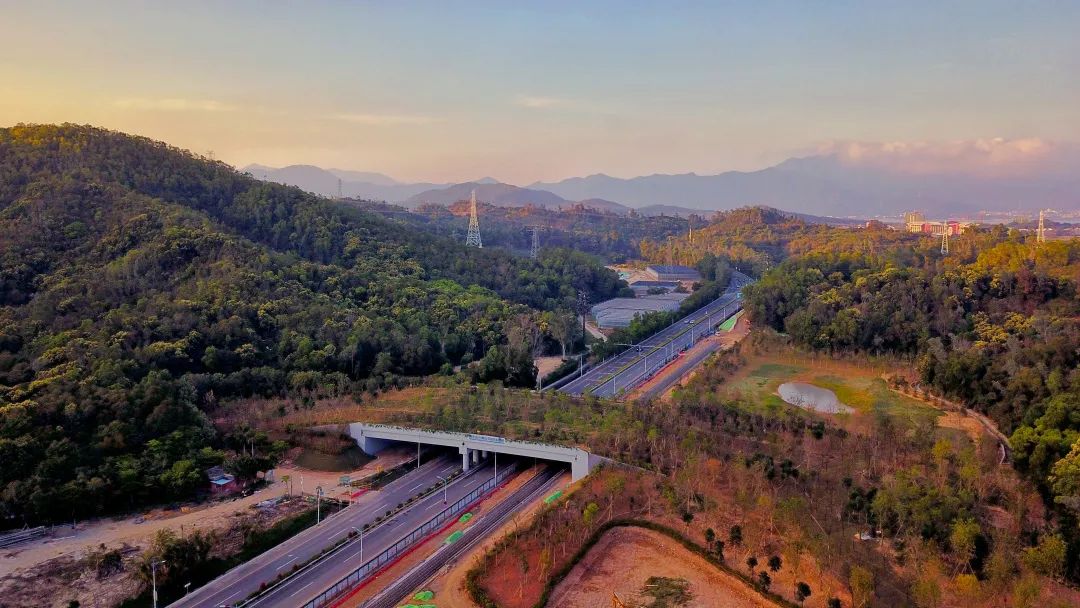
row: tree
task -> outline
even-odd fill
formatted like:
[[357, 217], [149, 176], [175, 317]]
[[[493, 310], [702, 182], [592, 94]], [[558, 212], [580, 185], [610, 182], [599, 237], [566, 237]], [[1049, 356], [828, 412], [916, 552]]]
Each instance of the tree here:
[[758, 559], [754, 556], [749, 556], [746, 560], [746, 565], [750, 570], [752, 576], [758, 564]]
[[851, 567], [849, 575], [849, 585], [851, 589], [853, 604], [854, 608], [862, 608], [868, 605], [874, 594], [874, 578], [872, 573], [868, 570], [860, 566], [856, 565]]
[[811, 587], [805, 582], [799, 581], [796, 583], [795, 596], [798, 602], [801, 603], [811, 596]]
[[826, 603], [827, 608], [842, 608], [842, 603], [840, 599], [835, 597], [830, 597]]
[[768, 572], [763, 570], [758, 575], [758, 579], [759, 585], [763, 591], [768, 591], [771, 585], [772, 580]]
[[709, 526], [704, 532], [705, 542], [706, 540], [706, 546], [711, 550], [712, 546], [716, 539], [716, 535], [714, 530]]
[[962, 518], [954, 521], [949, 538], [949, 543], [952, 549], [954, 557], [959, 567], [965, 569], [970, 569], [970, 562], [975, 555], [976, 543], [981, 533], [980, 525], [972, 518]]
[[1035, 572], [1053, 578], [1058, 579], [1063, 575], [1065, 567], [1067, 554], [1067, 546], [1060, 534], [1048, 534], [1043, 536], [1035, 547], [1025, 548], [1021, 555], [1021, 561]]
[[730, 527], [728, 539], [729, 543], [733, 546], [737, 546], [741, 545], [743, 538], [741, 525], [734, 525]]
[[782, 558], [778, 555], [774, 555], [768, 558], [768, 566], [771, 571], [776, 572], [780, 570], [782, 566]]

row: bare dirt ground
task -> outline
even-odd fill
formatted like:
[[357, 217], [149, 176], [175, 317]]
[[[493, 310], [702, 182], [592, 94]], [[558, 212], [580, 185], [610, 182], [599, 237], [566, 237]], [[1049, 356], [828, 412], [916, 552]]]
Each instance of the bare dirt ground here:
[[[472, 556], [484, 551], [491, 540], [501, 537], [506, 527], [525, 520], [526, 513], [521, 513], [472, 549], [467, 555], [445, 568], [423, 588], [435, 591], [435, 597], [432, 603], [444, 608], [472, 606], [464, 589], [457, 589], [458, 584], [463, 585], [465, 573], [472, 561]], [[338, 608], [355, 608], [383, 589], [388, 582], [392, 582], [429, 557], [442, 545], [447, 536], [456, 531], [467, 529], [470, 524], [456, 523], [445, 530], [433, 536], [417, 546], [402, 559], [378, 574], [376, 578], [342, 603], [338, 604]], [[480, 516], [533, 477], [536, 471], [529, 470], [520, 475], [469, 510], [476, 517]], [[530, 505], [526, 512], [532, 514], [540, 503]], [[447, 577], [460, 570], [459, 577], [452, 579]], [[410, 597], [420, 590], [415, 589], [410, 592]], [[447, 580], [454, 581], [448, 587]]]
[[629, 605], [646, 605], [652, 599], [640, 593], [650, 575], [685, 579], [690, 583], [691, 605], [706, 608], [775, 608], [775, 604], [762, 597], [740, 580], [719, 570], [714, 566], [667, 537], [650, 530], [635, 528], [616, 528], [606, 533], [584, 558], [556, 588], [548, 602], [547, 606], [563, 608], [591, 608], [610, 605], [612, 592]]
[[563, 358], [560, 356], [545, 356], [535, 358], [534, 363], [538, 370], [537, 378], [542, 378], [553, 371], [561, 365]]
[[[0, 607], [35, 606], [66, 607], [74, 599], [84, 608], [109, 608], [139, 593], [146, 583], [138, 575], [141, 547], [127, 543], [119, 543], [68, 552], [25, 568], [19, 568], [0, 579]], [[308, 503], [296, 497], [266, 508], [237, 511], [227, 522], [214, 528], [219, 534], [212, 555], [226, 558], [240, 551], [244, 542], [244, 530], [251, 527], [267, 528], [279, 521], [309, 509]], [[122, 563], [119, 569], [114, 571], [98, 571], [98, 558], [104, 550], [120, 550]]]
[[[0, 579], [21, 568], [29, 568], [46, 561], [67, 555], [79, 557], [103, 544], [112, 547], [124, 545], [144, 548], [159, 530], [170, 528], [178, 532], [218, 529], [228, 525], [238, 513], [247, 513], [252, 505], [284, 494], [283, 476], [290, 475], [294, 494], [300, 492], [302, 476], [305, 491], [310, 493], [321, 484], [327, 495], [345, 498], [355, 490], [337, 485], [341, 474], [297, 469], [286, 464], [276, 469], [276, 483], [249, 496], [210, 502], [184, 505], [174, 510], [157, 509], [141, 514], [118, 519], [101, 519], [79, 522], [73, 531], [70, 526], [55, 528], [51, 537], [5, 549], [0, 554]], [[396, 465], [410, 457], [409, 453], [389, 452], [364, 465], [362, 469], [350, 473], [353, 479], [358, 479]]]

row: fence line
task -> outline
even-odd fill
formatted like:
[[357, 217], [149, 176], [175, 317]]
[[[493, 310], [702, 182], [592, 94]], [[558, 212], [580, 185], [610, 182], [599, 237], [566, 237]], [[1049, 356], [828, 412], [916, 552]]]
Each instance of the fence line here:
[[382, 567], [395, 559], [419, 539], [431, 533], [448, 520], [462, 511], [484, 494], [495, 487], [513, 473], [517, 464], [512, 464], [496, 478], [490, 479], [474, 490], [415, 529], [396, 543], [365, 563], [305, 604], [303, 608], [320, 608], [327, 605], [362, 582]]

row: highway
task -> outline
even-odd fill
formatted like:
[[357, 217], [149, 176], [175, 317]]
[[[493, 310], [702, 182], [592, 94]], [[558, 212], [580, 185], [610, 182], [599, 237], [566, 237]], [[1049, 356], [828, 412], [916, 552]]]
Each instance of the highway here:
[[[365, 561], [375, 557], [444, 509], [449, 504], [453, 504], [494, 476], [493, 463], [489, 461], [472, 469], [464, 476], [447, 487], [447, 503], [443, 503], [443, 492], [437, 492], [416, 503], [389, 522], [381, 525], [363, 535], [363, 559], [361, 553], [359, 538], [354, 538], [328, 558], [299, 573], [286, 583], [247, 603], [244, 607], [273, 608], [293, 608], [304, 605], [348, 575]], [[346, 533], [352, 528], [345, 528], [342, 532]]]
[[393, 608], [406, 599], [411, 592], [419, 588], [434, 576], [443, 567], [464, 555], [480, 541], [494, 531], [520, 509], [549, 493], [560, 478], [561, 469], [548, 465], [542, 465], [541, 470], [512, 494], [501, 501], [487, 512], [482, 514], [465, 530], [462, 538], [456, 543], [443, 545], [422, 562], [396, 580], [375, 596], [363, 604], [363, 608]]
[[[200, 607], [213, 608], [232, 605], [242, 601], [260, 588], [261, 583], [271, 584], [281, 572], [289, 572], [293, 565], [304, 563], [348, 534], [354, 527], [361, 528], [416, 493], [439, 482], [438, 476], [446, 477], [461, 468], [460, 455], [442, 455], [422, 464], [420, 468], [393, 481], [378, 491], [372, 491], [360, 496], [354, 504], [249, 561], [231, 570], [170, 605], [177, 607]], [[477, 475], [459, 478], [447, 488], [448, 495], [464, 495], [460, 487], [476, 483]], [[379, 527], [385, 533], [410, 527], [402, 522], [415, 507]], [[442, 505], [442, 493], [440, 490], [417, 505], [436, 512], [429, 504]], [[282, 603], [264, 605], [298, 605], [304, 602], [287, 601]], [[365, 537], [365, 554], [369, 552], [368, 541]], [[350, 569], [356, 566], [350, 561]]]
[[728, 288], [719, 298], [639, 343], [636, 348], [631, 348], [585, 372], [581, 377], [568, 383], [557, 390], [574, 395], [590, 394], [602, 397], [614, 397], [652, 375], [674, 357], [697, 341], [702, 335], [712, 330], [741, 307], [741, 289], [752, 280], [742, 273], [734, 272]]

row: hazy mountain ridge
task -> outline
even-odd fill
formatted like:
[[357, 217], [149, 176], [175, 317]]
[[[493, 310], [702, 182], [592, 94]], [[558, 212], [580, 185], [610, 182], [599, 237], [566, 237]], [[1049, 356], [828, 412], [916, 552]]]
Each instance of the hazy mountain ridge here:
[[[684, 215], [720, 211], [751, 205], [764, 205], [804, 214], [834, 218], [896, 216], [906, 210], [919, 209], [938, 215], [973, 215], [982, 210], [1080, 209], [1080, 172], [1055, 171], [997, 178], [962, 172], [910, 173], [871, 164], [860, 164], [834, 153], [789, 159], [774, 166], [751, 172], [731, 171], [713, 175], [683, 174], [659, 174], [626, 178], [597, 174], [551, 182], [536, 182], [523, 188], [488, 178], [461, 184], [403, 184], [381, 174], [327, 170], [301, 165], [267, 171], [259, 164], [244, 168], [257, 177], [278, 181], [328, 196], [337, 196], [339, 176], [343, 196], [400, 203], [411, 207], [426, 203], [445, 205], [467, 198], [475, 186], [480, 200], [501, 206], [524, 206], [530, 204], [547, 208], [564, 208], [580, 202], [588, 207], [621, 214], [636, 208], [640, 213]], [[344, 177], [366, 175], [381, 182], [347, 181]]]

